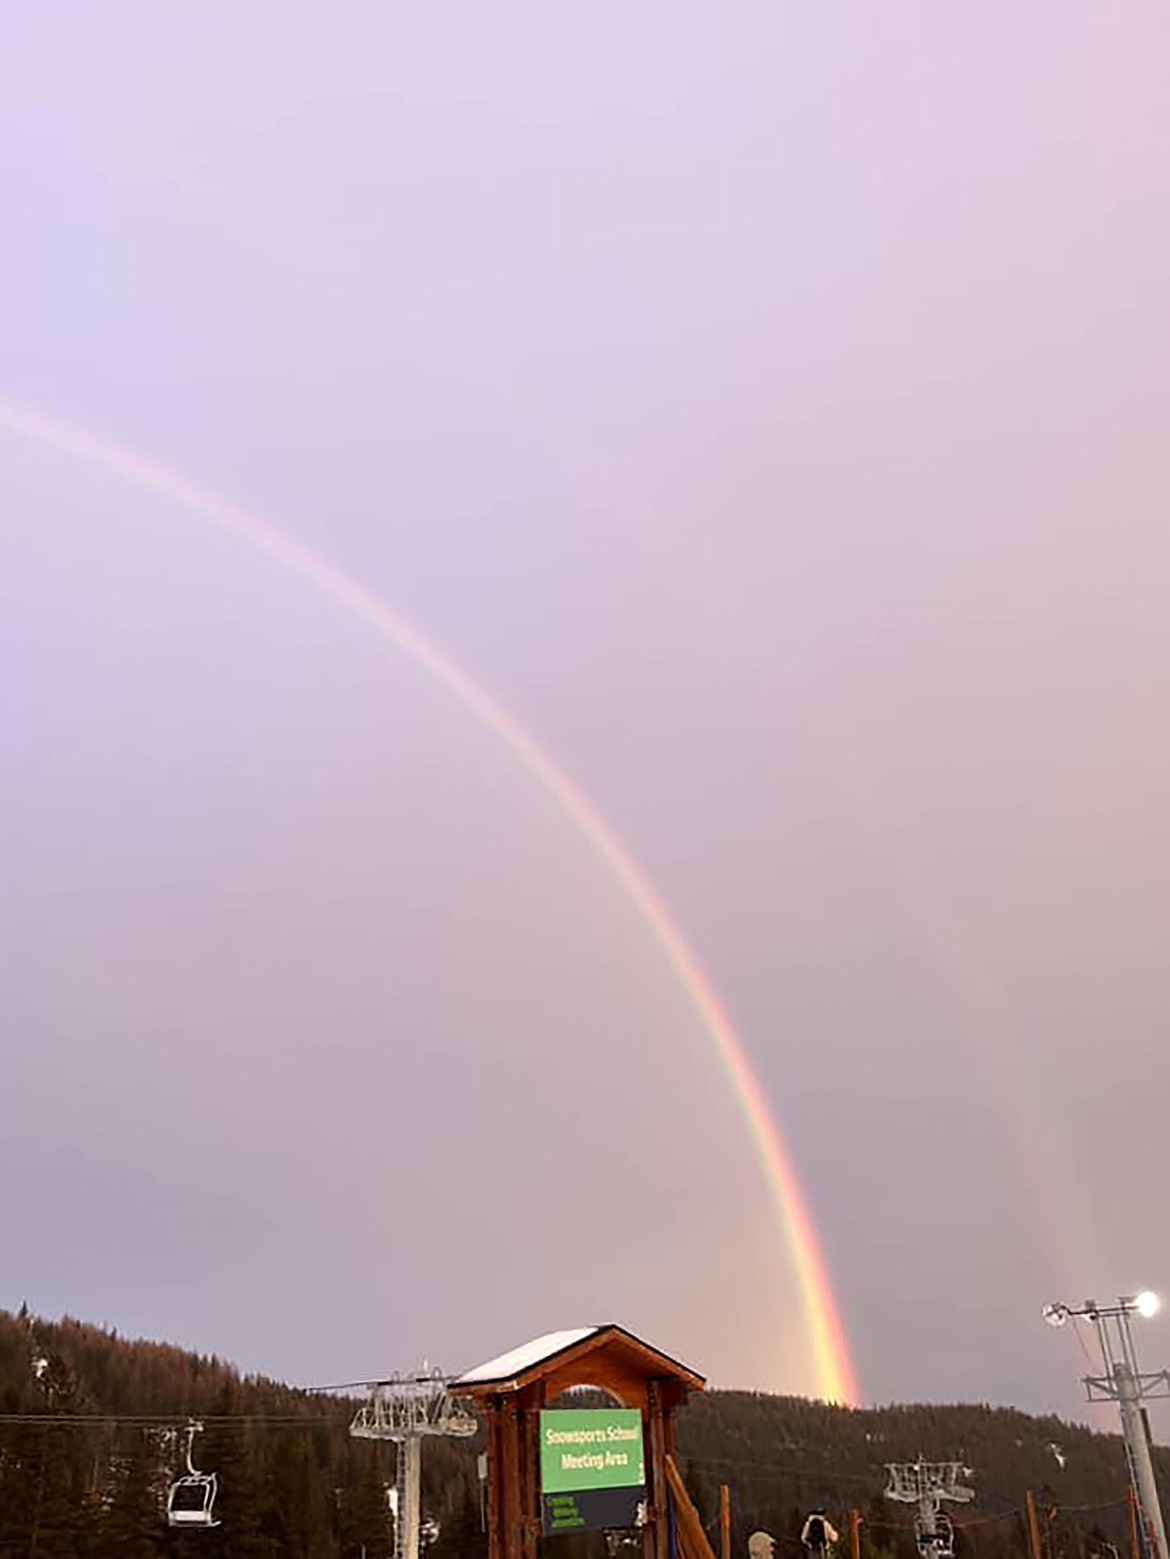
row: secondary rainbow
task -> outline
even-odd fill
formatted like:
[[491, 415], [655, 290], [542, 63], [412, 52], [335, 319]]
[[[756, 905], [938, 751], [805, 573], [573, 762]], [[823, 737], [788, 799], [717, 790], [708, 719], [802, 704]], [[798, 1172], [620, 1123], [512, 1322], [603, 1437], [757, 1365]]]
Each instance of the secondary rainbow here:
[[371, 591], [265, 519], [202, 487], [166, 466], [81, 427], [11, 401], [0, 399], [0, 428], [97, 467], [164, 498], [257, 549], [362, 620], [416, 662], [507, 745], [523, 766], [553, 795], [627, 895], [672, 966], [711, 1039], [745, 1119], [793, 1261], [809, 1333], [819, 1391], [828, 1400], [850, 1403], [858, 1401], [854, 1372], [826, 1267], [800, 1185], [759, 1081], [719, 997], [645, 874], [590, 800], [493, 696]]

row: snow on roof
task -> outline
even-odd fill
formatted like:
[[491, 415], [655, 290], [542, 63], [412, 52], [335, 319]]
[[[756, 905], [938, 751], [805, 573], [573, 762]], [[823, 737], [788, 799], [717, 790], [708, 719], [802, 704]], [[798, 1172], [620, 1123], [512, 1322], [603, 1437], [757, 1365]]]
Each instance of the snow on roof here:
[[595, 1326], [546, 1334], [482, 1364], [461, 1375], [455, 1385], [471, 1385], [512, 1379], [538, 1364], [595, 1335], [606, 1328]]

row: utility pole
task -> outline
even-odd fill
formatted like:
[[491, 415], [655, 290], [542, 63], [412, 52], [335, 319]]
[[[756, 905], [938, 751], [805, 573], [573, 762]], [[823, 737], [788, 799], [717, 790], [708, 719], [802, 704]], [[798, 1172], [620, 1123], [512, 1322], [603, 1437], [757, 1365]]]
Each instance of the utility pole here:
[[914, 1464], [887, 1464], [888, 1482], [884, 1498], [899, 1502], [918, 1505], [918, 1515], [915, 1522], [916, 1543], [922, 1559], [952, 1559], [954, 1548], [953, 1524], [941, 1508], [943, 1501], [967, 1503], [974, 1498], [974, 1490], [961, 1480], [971, 1475], [971, 1469], [957, 1462], [927, 1463], [920, 1459]]
[[721, 1545], [720, 1549], [721, 1559], [731, 1559], [731, 1528], [730, 1505], [730, 1491], [728, 1485], [724, 1484], [720, 1486], [720, 1527]]
[[1070, 1319], [1086, 1318], [1095, 1326], [1105, 1372], [1102, 1376], [1083, 1377], [1089, 1402], [1114, 1401], [1118, 1403], [1132, 1489], [1136, 1498], [1142, 1547], [1148, 1559], [1170, 1559], [1164, 1522], [1153, 1467], [1150, 1430], [1144, 1404], [1148, 1400], [1170, 1397], [1170, 1372], [1143, 1373], [1139, 1368], [1130, 1323], [1134, 1313], [1149, 1319], [1160, 1306], [1156, 1295], [1145, 1291], [1137, 1296], [1120, 1298], [1115, 1306], [1099, 1306], [1092, 1299], [1077, 1309], [1061, 1303], [1044, 1306], [1043, 1316], [1053, 1327], [1065, 1324]]

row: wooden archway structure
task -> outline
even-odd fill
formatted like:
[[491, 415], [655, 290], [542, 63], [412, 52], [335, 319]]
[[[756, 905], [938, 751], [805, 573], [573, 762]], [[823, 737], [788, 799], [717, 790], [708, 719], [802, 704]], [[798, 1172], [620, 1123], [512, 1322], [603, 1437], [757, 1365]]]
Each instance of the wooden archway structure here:
[[645, 1448], [647, 1505], [643, 1541], [644, 1559], [672, 1559], [668, 1510], [681, 1485], [675, 1465], [675, 1413], [691, 1392], [705, 1389], [704, 1377], [619, 1326], [612, 1325], [548, 1334], [465, 1373], [451, 1389], [474, 1402], [486, 1425], [488, 1559], [537, 1559], [542, 1524], [539, 1473], [539, 1412], [570, 1387], [590, 1387], [610, 1393], [624, 1407], [641, 1410]]

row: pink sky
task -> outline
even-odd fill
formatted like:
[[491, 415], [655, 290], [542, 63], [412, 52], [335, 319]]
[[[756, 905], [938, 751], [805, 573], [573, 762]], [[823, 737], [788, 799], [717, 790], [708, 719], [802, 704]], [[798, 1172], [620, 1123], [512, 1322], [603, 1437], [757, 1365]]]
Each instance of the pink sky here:
[[[493, 688], [610, 818], [676, 912], [745, 1038], [808, 1192], [869, 1398], [978, 1397], [1073, 1410], [1078, 1359], [1036, 1324], [1041, 1302], [1170, 1282], [1165, 1252], [1148, 1235], [1164, 1186], [1157, 1109], [1168, 1079], [1167, 404], [1167, 19], [1151, 4], [1008, 6], [522, 3], [406, 7], [13, 0], [0, 27], [0, 171], [8, 210], [1, 389], [147, 452], [267, 513], [381, 594]], [[794, 1279], [732, 1100], [684, 998], [613, 884], [532, 781], [432, 685], [338, 613], [157, 501], [0, 433], [0, 839], [0, 1007], [11, 1121], [0, 1154], [9, 1289], [0, 1303], [78, 1312], [311, 1380], [405, 1366], [423, 1354], [460, 1367], [542, 1331], [615, 1318], [733, 1383], [809, 1388]], [[510, 1209], [503, 1258], [485, 1212]]]

